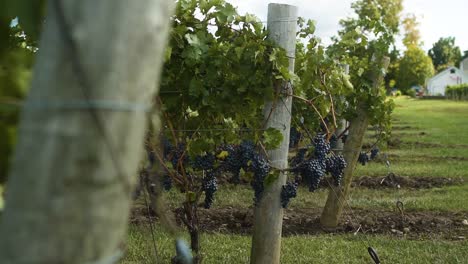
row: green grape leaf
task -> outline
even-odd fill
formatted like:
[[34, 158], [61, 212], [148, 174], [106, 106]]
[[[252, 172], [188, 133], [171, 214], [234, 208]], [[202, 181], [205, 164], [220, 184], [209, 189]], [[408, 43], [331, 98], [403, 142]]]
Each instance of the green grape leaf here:
[[283, 135], [280, 130], [273, 128], [269, 128], [263, 132], [263, 143], [266, 149], [269, 150], [278, 148], [282, 142], [284, 138]]

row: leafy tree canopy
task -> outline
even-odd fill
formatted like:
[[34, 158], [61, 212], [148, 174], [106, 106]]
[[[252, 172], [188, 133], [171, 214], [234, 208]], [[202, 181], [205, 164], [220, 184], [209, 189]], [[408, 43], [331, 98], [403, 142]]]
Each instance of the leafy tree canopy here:
[[[390, 116], [394, 104], [386, 99], [386, 91], [384, 88], [376, 90], [373, 89], [373, 82], [374, 78], [382, 69], [381, 61], [383, 57], [390, 57], [390, 49], [395, 46], [395, 36], [399, 31], [401, 12], [403, 8], [402, 4], [402, 0], [358, 0], [351, 5], [357, 16], [345, 19], [340, 22], [343, 29], [338, 32], [338, 36], [334, 38], [334, 44], [328, 49], [328, 53], [343, 63], [351, 65], [350, 70], [351, 81], [355, 89], [353, 93], [347, 99], [351, 106], [356, 106], [358, 102], [366, 102], [371, 117], [371, 124], [381, 126], [384, 130], [390, 126]], [[348, 113], [353, 114], [352, 108]]]
[[458, 67], [462, 57], [461, 52], [459, 47], [455, 45], [455, 37], [447, 37], [445, 38], [440, 38], [437, 42], [433, 44], [433, 47], [429, 50], [428, 55], [432, 58], [434, 66], [438, 72], [443, 70], [450, 66], [456, 66]]
[[403, 57], [398, 64], [397, 82], [397, 86], [403, 93], [407, 93], [412, 86], [424, 86], [427, 79], [431, 77], [434, 73], [434, 69], [431, 58], [427, 55], [421, 47], [420, 34], [418, 27], [419, 23], [414, 15], [410, 14], [405, 17], [403, 21], [403, 25], [405, 32], [403, 42], [406, 47], [406, 50]]
[[431, 59], [420, 47], [415, 45], [412, 45], [407, 48], [404, 55], [399, 64], [399, 71], [397, 77], [397, 87], [405, 93], [413, 86], [417, 85], [424, 86], [427, 79], [434, 75], [434, 70]]

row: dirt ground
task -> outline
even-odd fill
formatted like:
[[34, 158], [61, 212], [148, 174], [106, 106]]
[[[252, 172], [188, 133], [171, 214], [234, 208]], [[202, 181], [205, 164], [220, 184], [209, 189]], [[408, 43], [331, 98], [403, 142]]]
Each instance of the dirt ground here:
[[454, 177], [455, 178], [439, 177], [408, 177], [391, 174], [385, 177], [372, 177], [366, 176], [355, 179], [352, 184], [355, 187], [364, 187], [373, 189], [392, 188], [403, 188], [420, 189], [424, 189], [438, 187], [463, 184], [465, 179]]
[[[317, 209], [288, 209], [284, 210], [283, 236], [301, 235], [336, 234], [382, 234], [397, 237], [403, 237], [413, 239], [431, 239], [464, 240], [468, 238], [468, 212], [433, 212], [429, 211], [423, 212], [402, 212], [396, 209], [393, 211], [371, 210], [358, 209], [346, 210], [343, 215], [343, 222], [338, 228], [331, 230], [326, 230], [321, 227], [319, 220], [321, 211]], [[248, 235], [252, 233], [253, 213], [253, 208], [243, 209], [228, 207], [208, 209], [199, 208], [200, 231], [209, 232], [244, 234]], [[146, 224], [149, 220], [158, 221], [156, 216], [148, 217], [147, 210], [141, 209], [132, 211], [131, 222], [135, 224]]]

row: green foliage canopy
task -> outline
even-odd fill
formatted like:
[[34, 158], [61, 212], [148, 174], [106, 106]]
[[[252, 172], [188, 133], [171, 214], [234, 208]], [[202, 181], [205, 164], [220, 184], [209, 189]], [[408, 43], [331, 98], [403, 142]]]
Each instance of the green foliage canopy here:
[[455, 45], [455, 37], [449, 37], [443, 38], [442, 36], [437, 42], [433, 44], [433, 47], [429, 50], [428, 54], [432, 59], [434, 66], [439, 73], [450, 66], [456, 66], [458, 67], [461, 60], [462, 55], [459, 47]]
[[415, 45], [412, 45], [407, 48], [404, 55], [399, 64], [399, 70], [397, 80], [397, 85], [400, 90], [405, 93], [413, 86], [424, 86], [427, 79], [434, 75], [434, 69], [431, 58], [419, 47]]
[[390, 115], [393, 109], [393, 102], [387, 100], [386, 91], [383, 87], [377, 90], [373, 89], [373, 81], [376, 75], [382, 72], [382, 67], [381, 62], [383, 57], [389, 56], [391, 47], [394, 47], [395, 35], [399, 32], [400, 16], [402, 9], [402, 0], [358, 0], [351, 5], [357, 16], [345, 19], [340, 22], [343, 29], [339, 31], [338, 36], [334, 38], [334, 44], [328, 49], [328, 53], [339, 60], [350, 65], [350, 69], [351, 81], [354, 86], [354, 91], [347, 99], [350, 107], [347, 111], [350, 119], [356, 114], [356, 106], [360, 103], [364, 101], [371, 118], [371, 124], [380, 126], [384, 131], [390, 131], [391, 119]]

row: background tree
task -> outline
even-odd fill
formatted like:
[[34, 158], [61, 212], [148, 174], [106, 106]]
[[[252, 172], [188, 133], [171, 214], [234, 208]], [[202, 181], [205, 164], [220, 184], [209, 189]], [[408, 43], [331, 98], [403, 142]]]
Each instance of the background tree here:
[[421, 36], [420, 32], [418, 28], [419, 24], [415, 15], [413, 14], [409, 14], [404, 17], [404, 18], [402, 22], [403, 30], [404, 28], [405, 34], [403, 40], [403, 44], [407, 47], [414, 45], [419, 46], [421, 46]]
[[399, 65], [399, 69], [397, 77], [397, 87], [404, 93], [408, 93], [411, 87], [417, 85], [424, 86], [427, 79], [434, 75], [434, 69], [431, 58], [418, 46], [414, 45], [410, 45], [406, 50], [403, 57], [400, 61]]
[[465, 50], [463, 53], [463, 55], [461, 59], [462, 60], [466, 58], [468, 58], [468, 50]]
[[455, 45], [455, 37], [447, 37], [445, 38], [440, 38], [437, 42], [433, 44], [433, 47], [429, 50], [428, 54], [432, 59], [435, 69], [439, 72], [445, 69], [450, 66], [456, 66], [458, 67], [462, 57], [462, 55], [459, 47]]
[[403, 42], [406, 47], [404, 55], [398, 63], [397, 86], [403, 93], [408, 93], [411, 87], [416, 85], [420, 86], [424, 86], [426, 80], [434, 74], [434, 69], [431, 58], [427, 55], [421, 47], [422, 43], [420, 40], [420, 33], [418, 27], [419, 24], [415, 15], [408, 15], [401, 21], [405, 32]]
[[385, 88], [386, 88], [388, 93], [394, 88], [396, 84], [396, 80], [398, 75], [399, 65], [401, 57], [400, 52], [395, 46], [391, 52], [390, 52], [389, 56], [390, 60], [390, 64], [388, 68], [387, 73], [384, 79], [385, 84]]

